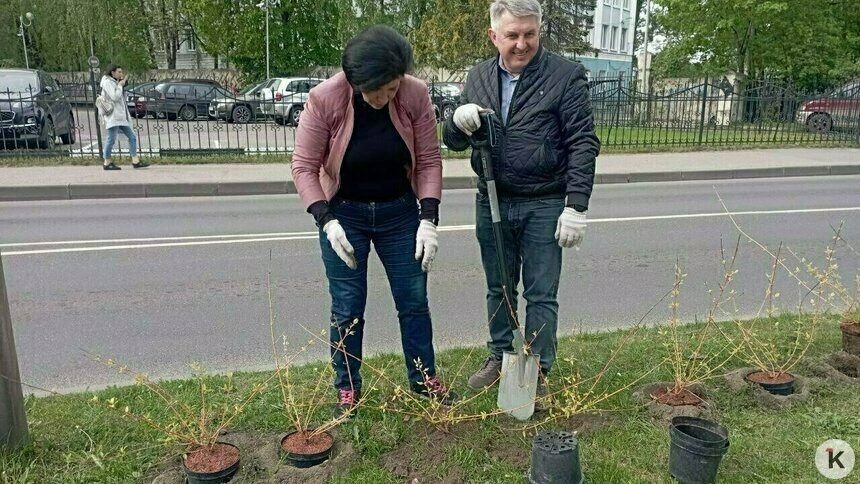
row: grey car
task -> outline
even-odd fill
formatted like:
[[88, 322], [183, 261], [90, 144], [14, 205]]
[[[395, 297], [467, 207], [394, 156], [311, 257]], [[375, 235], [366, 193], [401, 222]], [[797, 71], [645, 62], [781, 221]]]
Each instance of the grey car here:
[[210, 102], [208, 113], [211, 118], [216, 119], [222, 119], [228, 122], [234, 122], [243, 124], [255, 120], [260, 111], [260, 94], [261, 90], [267, 88], [273, 83], [273, 79], [269, 79], [250, 86], [234, 96], [226, 96], [215, 98]]

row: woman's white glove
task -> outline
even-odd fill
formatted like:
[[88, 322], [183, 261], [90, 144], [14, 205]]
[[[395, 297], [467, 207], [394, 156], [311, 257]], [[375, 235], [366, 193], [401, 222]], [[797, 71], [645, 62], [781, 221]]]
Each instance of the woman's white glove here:
[[586, 214], [583, 212], [577, 212], [573, 207], [566, 207], [558, 219], [555, 237], [561, 247], [566, 248], [576, 247], [577, 251], [582, 242], [586, 227]]
[[481, 123], [480, 113], [492, 112], [492, 110], [480, 107], [476, 104], [471, 103], [458, 107], [455, 111], [452, 119], [456, 127], [466, 134], [470, 136], [481, 127]]
[[438, 249], [438, 240], [437, 227], [430, 220], [421, 220], [416, 237], [416, 245], [415, 260], [421, 260], [421, 267], [424, 272], [429, 272], [430, 270]]
[[345, 231], [337, 220], [331, 220], [322, 228], [333, 249], [344, 263], [351, 269], [356, 270], [357, 264], [354, 254], [354, 249], [348, 240]]

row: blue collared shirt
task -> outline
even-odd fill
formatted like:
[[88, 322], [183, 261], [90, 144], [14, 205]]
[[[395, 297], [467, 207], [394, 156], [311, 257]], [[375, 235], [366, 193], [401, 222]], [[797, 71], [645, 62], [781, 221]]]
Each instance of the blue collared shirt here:
[[501, 84], [501, 103], [502, 115], [501, 120], [504, 125], [507, 125], [508, 115], [513, 94], [520, 76], [518, 75], [515, 77], [503, 66], [501, 56], [499, 58], [499, 65], [501, 69], [501, 76], [500, 80]]

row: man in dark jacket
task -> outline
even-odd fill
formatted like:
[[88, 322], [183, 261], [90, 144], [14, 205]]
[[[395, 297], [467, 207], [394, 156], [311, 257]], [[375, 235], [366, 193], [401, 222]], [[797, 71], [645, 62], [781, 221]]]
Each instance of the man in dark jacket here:
[[[601, 146], [595, 134], [585, 69], [581, 65], [540, 48], [541, 7], [537, 0], [504, 0], [494, 2], [490, 8], [491, 27], [489, 34], [500, 55], [476, 65], [469, 73], [460, 106], [444, 126], [444, 142], [450, 149], [461, 151], [470, 146], [469, 137], [481, 128], [481, 113], [489, 109], [497, 114], [500, 139], [492, 154], [492, 164], [500, 200], [506, 257], [515, 310], [518, 282], [522, 274], [526, 309], [525, 336], [533, 353], [540, 355], [542, 375], [549, 373], [556, 357], [558, 308], [557, 295], [562, 263], [562, 248], [579, 247], [586, 229], [586, 214], [594, 180], [595, 160]], [[488, 344], [490, 354], [479, 370], [469, 378], [469, 386], [476, 389], [488, 387], [499, 380], [502, 353], [512, 349], [512, 337], [498, 269], [486, 183], [481, 179], [476, 200], [476, 228], [488, 289], [487, 299], [490, 337]], [[471, 164], [476, 173], [483, 179], [479, 151], [472, 152]], [[542, 377], [538, 389], [538, 398], [548, 393]]]

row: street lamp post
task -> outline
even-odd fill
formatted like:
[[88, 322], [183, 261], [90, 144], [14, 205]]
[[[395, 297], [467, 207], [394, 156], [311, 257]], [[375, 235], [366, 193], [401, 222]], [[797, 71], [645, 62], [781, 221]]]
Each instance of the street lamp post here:
[[90, 68], [90, 82], [93, 99], [93, 106], [95, 123], [99, 153], [103, 153], [103, 144], [99, 120], [100, 116], [95, 101], [97, 95], [96, 78], [100, 62], [98, 58], [94, 55], [92, 55], [86, 60]]
[[269, 30], [270, 2], [273, 0], [264, 0], [257, 5], [258, 8], [262, 8], [265, 12], [265, 32], [266, 54], [266, 79], [270, 78], [270, 41]]
[[[25, 15], [19, 16], [19, 35], [22, 39], [25, 61], [26, 68], [29, 69], [29, 65], [28, 52], [26, 38], [24, 28], [32, 25], [33, 15], [31, 12], [27, 12]], [[27, 23], [25, 23], [25, 16], [27, 20]]]
[[269, 27], [270, 7], [269, 0], [265, 0], [266, 20], [266, 78], [269, 79], [270, 77], [270, 46]]

